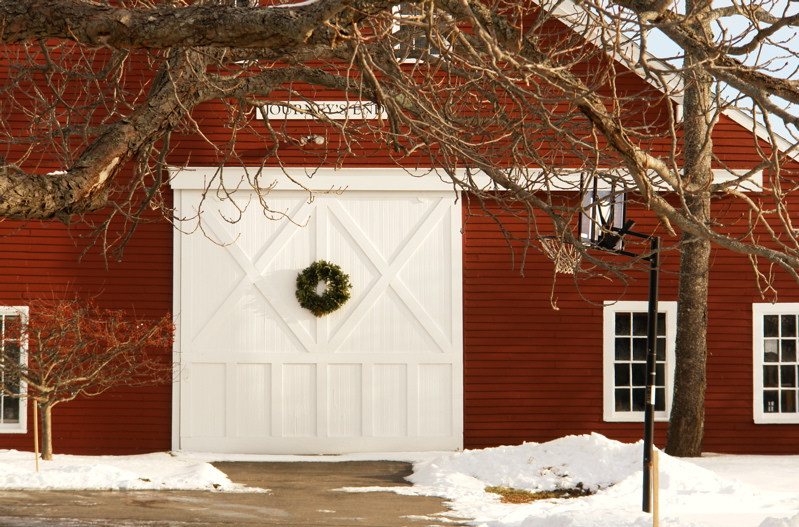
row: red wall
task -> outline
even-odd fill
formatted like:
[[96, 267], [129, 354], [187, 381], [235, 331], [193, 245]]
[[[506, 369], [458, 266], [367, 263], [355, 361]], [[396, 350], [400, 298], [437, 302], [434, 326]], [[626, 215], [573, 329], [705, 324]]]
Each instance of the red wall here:
[[[625, 290], [619, 281], [573, 279], [572, 275], [554, 274], [553, 264], [536, 249], [528, 249], [525, 265], [521, 267], [522, 246], [509, 247], [490, 215], [466, 203], [463, 214], [468, 215], [464, 235], [464, 275], [465, 447], [472, 448], [545, 441], [566, 435], [595, 432], [626, 442], [642, 439], [643, 424], [603, 422], [602, 390], [602, 308], [598, 305], [624, 292], [623, 300], [648, 300], [648, 276], [645, 271], [629, 273], [636, 280]], [[748, 258], [714, 247], [710, 283], [709, 350], [704, 451], [730, 453], [799, 454], [799, 425], [754, 425], [753, 417], [752, 302], [761, 302]], [[659, 300], [676, 301], [678, 252], [663, 253]], [[799, 302], [799, 290], [786, 273], [778, 273], [779, 302]], [[629, 213], [637, 221], [636, 230], [647, 234], [657, 227], [640, 210]], [[725, 210], [727, 219], [745, 213], [739, 202], [729, 209], [725, 199], [715, 202], [715, 211]], [[525, 228], [523, 221], [499, 214], [504, 226], [523, 236]], [[666, 423], [656, 423], [656, 446], [665, 447]], [[677, 241], [658, 231], [667, 247]], [[550, 303], [555, 298], [557, 310]]]
[[[161, 317], [172, 310], [172, 229], [167, 222], [141, 224], [126, 248], [122, 262], [106, 261], [99, 245], [80, 258], [88, 243], [77, 236], [88, 234], [86, 227], [74, 226], [71, 231], [59, 223], [30, 222], [26, 225], [17, 222], [3, 221], [0, 225], [0, 255], [3, 271], [0, 275], [0, 305], [26, 305], [29, 298], [65, 294], [95, 297], [100, 307], [127, 310], [141, 317]], [[52, 412], [54, 453], [93, 454], [130, 454], [171, 449], [171, 425], [172, 385], [162, 385], [153, 387], [120, 389], [93, 398], [81, 399], [56, 406]], [[29, 406], [27, 434], [0, 434], [0, 448], [33, 450], [32, 410]]]

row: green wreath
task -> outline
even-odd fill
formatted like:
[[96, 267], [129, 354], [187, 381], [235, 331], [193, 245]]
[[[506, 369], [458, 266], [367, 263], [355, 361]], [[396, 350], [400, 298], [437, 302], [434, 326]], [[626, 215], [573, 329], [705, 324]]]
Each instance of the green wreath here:
[[[351, 285], [348, 275], [342, 272], [340, 267], [320, 259], [315, 262], [298, 274], [296, 281], [296, 297], [302, 307], [307, 309], [317, 317], [321, 317], [337, 310], [350, 298], [350, 291]], [[322, 295], [316, 294], [316, 287], [320, 281], [324, 281], [328, 287]]]

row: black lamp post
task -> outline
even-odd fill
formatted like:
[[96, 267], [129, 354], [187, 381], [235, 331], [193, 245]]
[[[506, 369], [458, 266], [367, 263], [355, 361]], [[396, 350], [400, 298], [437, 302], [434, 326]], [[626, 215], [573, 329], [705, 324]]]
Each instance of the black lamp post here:
[[650, 238], [650, 255], [641, 258], [649, 263], [649, 286], [648, 309], [646, 379], [646, 397], [644, 427], [643, 478], [643, 512], [652, 512], [652, 499], [653, 495], [652, 482], [655, 398], [656, 372], [656, 351], [657, 333], [659, 262], [660, 238], [631, 231], [634, 221], [629, 220], [620, 228], [611, 227], [597, 242], [597, 247], [605, 251], [632, 257], [638, 255], [615, 248], [625, 234], [644, 239]]

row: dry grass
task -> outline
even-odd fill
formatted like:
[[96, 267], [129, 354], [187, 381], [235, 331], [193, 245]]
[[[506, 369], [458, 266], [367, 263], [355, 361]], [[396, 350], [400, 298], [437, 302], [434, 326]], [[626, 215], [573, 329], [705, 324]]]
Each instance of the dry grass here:
[[512, 503], [514, 504], [527, 503], [538, 500], [547, 499], [565, 499], [591, 495], [592, 493], [580, 485], [577, 488], [563, 489], [548, 491], [530, 492], [530, 491], [514, 489], [505, 487], [486, 487], [484, 491], [500, 495], [502, 503]]

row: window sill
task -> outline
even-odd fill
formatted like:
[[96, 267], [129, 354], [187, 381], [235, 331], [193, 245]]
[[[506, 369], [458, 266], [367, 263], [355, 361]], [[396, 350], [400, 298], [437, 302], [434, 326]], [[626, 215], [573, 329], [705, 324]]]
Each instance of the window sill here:
[[0, 434], [25, 434], [27, 433], [27, 429], [23, 427], [12, 427], [5, 428], [1, 426], [0, 427]]
[[[603, 422], [616, 422], [620, 423], [625, 422], [629, 422], [644, 423], [645, 419], [644, 413], [642, 412], [634, 415], [627, 415], [621, 414], [607, 415], [603, 417]], [[661, 412], [655, 414], [654, 421], [657, 422], [668, 422], [669, 419], [667, 415]]]
[[755, 425], [772, 424], [799, 424], [799, 415], [781, 415], [767, 416], [755, 416], [754, 421]]

